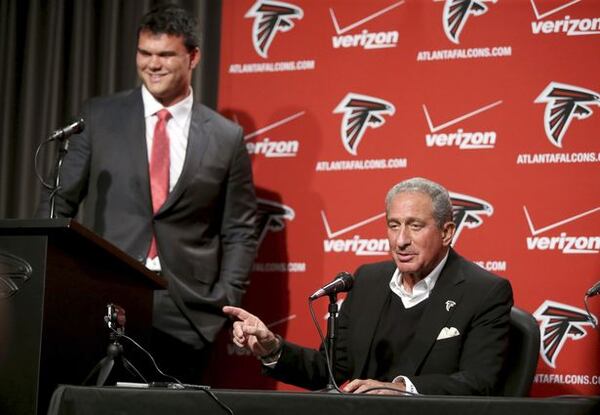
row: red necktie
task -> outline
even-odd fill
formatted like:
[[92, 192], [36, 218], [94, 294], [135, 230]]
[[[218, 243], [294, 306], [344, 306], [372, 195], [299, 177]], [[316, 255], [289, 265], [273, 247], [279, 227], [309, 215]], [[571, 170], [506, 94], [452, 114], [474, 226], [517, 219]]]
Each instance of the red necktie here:
[[[166, 126], [168, 121], [172, 116], [167, 109], [163, 109], [156, 113], [158, 120], [155, 127], [152, 148], [150, 163], [150, 180], [153, 212], [156, 213], [166, 200], [169, 190], [169, 175], [170, 163], [169, 140]], [[151, 260], [157, 256], [157, 248], [155, 235], [153, 236], [148, 256]]]

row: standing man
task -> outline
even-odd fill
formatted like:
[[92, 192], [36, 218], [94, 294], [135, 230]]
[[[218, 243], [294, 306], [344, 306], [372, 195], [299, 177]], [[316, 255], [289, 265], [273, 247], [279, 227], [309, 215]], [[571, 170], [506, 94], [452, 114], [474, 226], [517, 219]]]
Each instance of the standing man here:
[[[92, 99], [84, 107], [85, 132], [73, 139], [61, 171], [62, 188], [56, 199], [56, 212], [63, 217], [74, 217], [83, 201], [83, 223], [88, 227], [152, 269], [161, 272], [168, 282], [168, 290], [155, 293], [153, 347], [164, 370], [188, 383], [195, 382], [208, 348], [225, 322], [220, 308], [226, 304], [240, 304], [248, 282], [248, 276], [256, 251], [255, 219], [256, 203], [250, 161], [243, 140], [242, 129], [196, 101], [191, 86], [192, 72], [201, 60], [196, 20], [184, 10], [173, 5], [156, 8], [144, 16], [139, 27], [136, 61], [141, 87], [111, 96]], [[48, 199], [40, 207], [37, 215], [48, 216]]]
[[[388, 193], [386, 200], [387, 232], [393, 261], [363, 265], [357, 270], [354, 286], [341, 307], [337, 333], [335, 379], [339, 383], [350, 381], [344, 388], [346, 392], [396, 393], [409, 392], [423, 394], [490, 395], [496, 390], [508, 345], [510, 309], [513, 303], [511, 286], [508, 281], [492, 274], [458, 255], [450, 246], [455, 230], [448, 191], [438, 184], [422, 178], [413, 178], [397, 184]], [[323, 350], [308, 349], [283, 340], [268, 329], [261, 320], [241, 308], [227, 306], [223, 311], [234, 318], [233, 341], [262, 359], [266, 372], [279, 380], [310, 389], [324, 388], [329, 378]]]

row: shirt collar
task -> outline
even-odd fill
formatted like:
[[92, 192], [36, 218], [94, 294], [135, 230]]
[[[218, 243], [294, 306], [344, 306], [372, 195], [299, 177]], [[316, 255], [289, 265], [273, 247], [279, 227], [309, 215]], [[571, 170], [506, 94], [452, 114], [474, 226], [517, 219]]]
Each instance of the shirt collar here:
[[141, 88], [144, 108], [144, 117], [147, 118], [154, 115], [163, 108], [166, 108], [170, 112], [173, 119], [179, 125], [183, 127], [191, 111], [193, 103], [193, 91], [190, 85], [189, 90], [189, 94], [184, 99], [169, 107], [165, 107], [159, 102], [156, 99], [147, 89], [143, 84]]
[[449, 253], [449, 249], [442, 259], [427, 276], [418, 282], [413, 288], [412, 293], [408, 293], [404, 288], [402, 284], [402, 273], [396, 268], [389, 285], [391, 290], [400, 297], [406, 309], [412, 307], [418, 304], [428, 298], [436, 283], [447, 260]]

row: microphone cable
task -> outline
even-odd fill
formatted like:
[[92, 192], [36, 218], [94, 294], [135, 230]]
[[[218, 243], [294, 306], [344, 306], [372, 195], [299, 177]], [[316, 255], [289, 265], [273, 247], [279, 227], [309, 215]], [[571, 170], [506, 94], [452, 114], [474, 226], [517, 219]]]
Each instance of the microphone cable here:
[[600, 331], [600, 327], [598, 325], [596, 320], [589, 310], [588, 302], [588, 298], [591, 296], [586, 293], [584, 296], [584, 303], [585, 309], [588, 315], [588, 318], [592, 325], [596, 330]]
[[[167, 388], [181, 390], [185, 389], [190, 390], [200, 390], [204, 392], [224, 410], [230, 415], [234, 415], [233, 410], [226, 404], [222, 401], [210, 390], [210, 386], [204, 385], [199, 385], [185, 384], [175, 377], [164, 373], [159, 367], [151, 353], [132, 338], [124, 334], [119, 332], [113, 328], [109, 328], [118, 336], [126, 339], [137, 347], [149, 357], [152, 363], [159, 374], [174, 381], [172, 384], [166, 384]], [[156, 386], [158, 383], [152, 383]]]
[[39, 171], [38, 166], [38, 159], [40, 151], [43, 147], [51, 142], [56, 140], [53, 138], [49, 138], [40, 143], [37, 148], [35, 152], [34, 159], [34, 171], [36, 176], [43, 186], [47, 189], [53, 192], [59, 191], [58, 189], [54, 189], [54, 187], [46, 182]]
[[[125, 338], [143, 352], [149, 357], [154, 367], [160, 375], [173, 381], [177, 384], [184, 385], [181, 381], [175, 377], [167, 374], [162, 371], [159, 367], [151, 353], [148, 351], [131, 337], [122, 333], [120, 333], [112, 327], [109, 329], [114, 333], [117, 338]], [[145, 379], [143, 380], [147, 383]]]
[[324, 352], [325, 352], [326, 364], [330, 380], [333, 386], [336, 391], [343, 394], [346, 393], [341, 390], [337, 384], [333, 375], [332, 363], [330, 358], [326, 341], [316, 317], [312, 304], [312, 300], [309, 299], [308, 302], [310, 314], [313, 322], [316, 328], [319, 335]]
[[[336, 391], [341, 394], [350, 395], [354, 395], [340, 389], [334, 378], [331, 360], [325, 338], [316, 317], [312, 304], [312, 300], [310, 298], [308, 302], [311, 318], [318, 332], [325, 355], [328, 373], [331, 383]], [[404, 390], [405, 391], [385, 386], [374, 387], [369, 388], [361, 392], [362, 395], [372, 391], [381, 390], [387, 390], [392, 391], [403, 396], [420, 396], [420, 394], [411, 392]]]
[[[340, 389], [335, 380], [332, 367], [331, 359], [329, 355], [328, 349], [325, 338], [316, 317], [312, 304], [312, 300], [309, 299], [308, 302], [311, 318], [316, 328], [320, 338], [324, 350], [326, 361], [328, 373], [331, 383], [336, 391], [341, 394], [348, 395], [354, 395]], [[401, 391], [401, 390], [385, 386], [380, 386], [376, 387], [369, 388], [361, 392], [361, 394], [365, 394], [372, 391], [381, 390], [387, 390], [392, 391], [403, 396], [420, 396], [420, 394], [407, 391]]]

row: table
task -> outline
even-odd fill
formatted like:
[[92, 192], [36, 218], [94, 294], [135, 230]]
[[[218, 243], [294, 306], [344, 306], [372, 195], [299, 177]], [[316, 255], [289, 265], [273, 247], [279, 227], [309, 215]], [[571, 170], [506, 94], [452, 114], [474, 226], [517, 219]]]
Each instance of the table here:
[[[216, 390], [211, 392], [237, 415], [365, 415], [387, 415], [396, 414], [427, 415], [447, 414], [476, 415], [528, 415], [532, 414], [561, 415], [600, 414], [600, 397], [508, 398], [504, 397], [390, 396], [360, 395], [345, 395], [310, 392], [257, 391], [251, 390]], [[52, 397], [48, 415], [140, 414], [144, 415], [163, 414], [223, 415], [228, 413], [207, 392], [195, 390], [177, 390], [161, 388], [139, 389], [116, 387], [87, 387], [62, 385], [57, 388]]]

